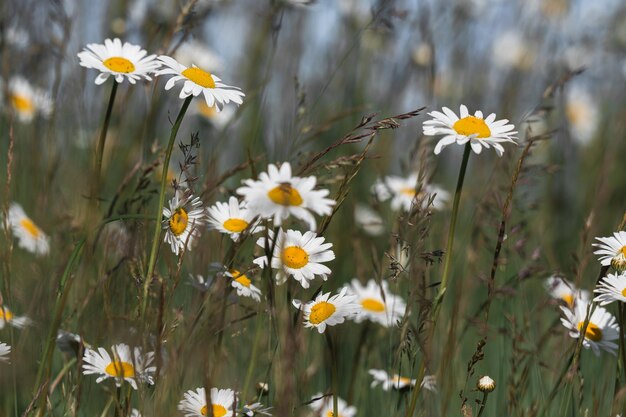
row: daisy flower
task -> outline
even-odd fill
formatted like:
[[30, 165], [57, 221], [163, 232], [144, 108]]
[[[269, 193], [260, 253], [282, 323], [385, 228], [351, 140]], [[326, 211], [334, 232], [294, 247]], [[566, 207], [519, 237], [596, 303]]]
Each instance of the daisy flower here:
[[[335, 259], [335, 255], [331, 248], [333, 243], [325, 243], [324, 237], [318, 236], [313, 232], [307, 232], [303, 234], [299, 231], [291, 230], [284, 231], [279, 229], [275, 244], [273, 231], [268, 231], [269, 238], [268, 247], [274, 246], [271, 262], [271, 268], [277, 269], [276, 279], [279, 284], [283, 284], [290, 275], [301, 284], [303, 288], [309, 288], [309, 281], [313, 280], [316, 276], [320, 276], [325, 281], [331, 272], [329, 268], [322, 264]], [[266, 267], [268, 262], [266, 256], [262, 256], [252, 261], [262, 268]], [[264, 249], [266, 245], [266, 240], [263, 236], [257, 240], [256, 244]]]
[[150, 74], [154, 72], [160, 68], [160, 64], [156, 58], [156, 55], [147, 55], [147, 52], [139, 46], [131, 44], [126, 41], [123, 45], [119, 38], [112, 39], [106, 39], [103, 44], [87, 44], [86, 48], [81, 52], [77, 54], [82, 67], [97, 69], [100, 73], [95, 80], [95, 85], [101, 85], [112, 75], [117, 83], [122, 83], [125, 78], [132, 84], [141, 79], [151, 80]]
[[44, 255], [48, 254], [50, 248], [49, 243], [49, 238], [25, 213], [22, 207], [18, 203], [12, 202], [8, 212], [7, 220], [13, 234], [17, 237], [19, 247], [37, 255]]
[[261, 402], [255, 402], [255, 403], [244, 405], [241, 410], [241, 413], [249, 417], [253, 417], [254, 415], [261, 414], [268, 416], [272, 416], [271, 411], [273, 407], [265, 407]]
[[361, 314], [352, 317], [358, 324], [366, 319], [380, 324], [386, 327], [394, 326], [405, 314], [406, 306], [404, 300], [400, 297], [390, 293], [387, 281], [381, 281], [381, 286], [372, 279], [369, 280], [366, 286], [362, 286], [358, 279], [353, 279], [350, 285], [346, 286], [348, 293], [356, 296], [356, 300], [361, 306]]
[[589, 91], [579, 86], [575, 86], [567, 90], [565, 97], [565, 114], [569, 127], [569, 131], [573, 139], [583, 146], [591, 142], [597, 130], [601, 116], [599, 107], [597, 102]]
[[168, 80], [165, 86], [165, 90], [170, 90], [178, 81], [183, 81], [183, 87], [178, 97], [183, 99], [193, 95], [195, 97], [203, 93], [208, 108], [215, 107], [216, 111], [221, 111], [223, 105], [232, 102], [238, 104], [242, 104], [242, 99], [245, 95], [239, 88], [223, 84], [219, 78], [208, 71], [195, 66], [187, 66], [183, 65], [171, 57], [165, 56], [159, 56], [159, 60], [165, 68], [156, 72], [157, 75], [175, 75]]
[[256, 215], [250, 210], [246, 208], [246, 203], [239, 203], [236, 197], [230, 196], [228, 203], [219, 202], [207, 209], [209, 228], [217, 230], [222, 233], [229, 234], [232, 240], [237, 240], [242, 232], [249, 229], [249, 233], [255, 233], [261, 231], [262, 227], [258, 226], [256, 221], [250, 226]]
[[233, 107], [226, 107], [221, 111], [217, 111], [215, 106], [211, 107], [207, 106], [206, 101], [199, 101], [195, 109], [195, 114], [202, 116], [206, 120], [213, 125], [214, 129], [222, 130], [228, 125], [235, 115], [236, 111]]
[[224, 275], [233, 279], [231, 283], [232, 287], [236, 289], [238, 297], [239, 296], [249, 297], [258, 302], [260, 301], [261, 293], [260, 289], [259, 289], [253, 285], [251, 279], [246, 276], [246, 275], [235, 269], [230, 269], [224, 273]]
[[329, 194], [328, 190], [314, 190], [317, 179], [313, 176], [302, 178], [293, 176], [290, 164], [286, 162], [279, 167], [269, 163], [267, 172], [261, 173], [256, 181], [251, 179], [245, 180], [244, 186], [237, 189], [238, 194], [243, 195], [250, 209], [264, 218], [273, 218], [274, 224], [278, 226], [291, 215], [307, 223], [310, 230], [314, 230], [317, 222], [311, 212], [321, 215], [328, 215], [332, 213], [332, 206], [336, 204], [334, 200], [326, 198]]
[[[386, 371], [378, 369], [371, 369], [367, 372], [374, 378], [370, 386], [373, 388], [380, 385], [384, 391], [388, 391], [392, 388], [398, 390], [402, 390], [406, 388], [415, 386], [417, 380], [406, 377], [399, 376], [398, 374], [389, 375]], [[436, 379], [435, 375], [428, 375], [423, 378], [421, 387], [427, 390], [434, 392], [436, 391]]]
[[184, 193], [179, 191], [169, 202], [169, 209], [164, 207], [163, 212], [165, 219], [163, 223], [163, 229], [166, 229], [164, 241], [170, 244], [172, 252], [177, 255], [184, 250], [187, 243], [187, 250], [191, 250], [194, 238], [199, 234], [199, 230], [205, 219], [205, 211], [199, 197], [195, 197], [187, 192]]
[[357, 203], [354, 208], [354, 219], [356, 224], [360, 227], [368, 234], [372, 236], [379, 236], [383, 234], [385, 230], [385, 226], [383, 220], [378, 213], [365, 204]]
[[[190, 390], [184, 393], [184, 399], [179, 402], [178, 409], [184, 413], [186, 417], [203, 417], [208, 415], [207, 398], [205, 388], [198, 388], [194, 391]], [[233, 406], [237, 401], [235, 391], [228, 389], [223, 389], [211, 388], [209, 401], [210, 400], [212, 404], [212, 413], [213, 417], [227, 417], [233, 415]]]
[[24, 316], [16, 316], [10, 311], [8, 307], [4, 305], [0, 305], [0, 329], [4, 328], [6, 324], [8, 324], [16, 328], [23, 328], [31, 324], [32, 322], [28, 317]]
[[394, 210], [403, 210], [409, 212], [415, 201], [422, 201], [424, 209], [426, 208], [431, 196], [435, 196], [432, 202], [432, 207], [436, 210], [440, 210], [444, 208], [449, 199], [449, 193], [438, 186], [425, 184], [420, 186], [417, 173], [413, 173], [406, 178], [397, 176], [388, 176], [383, 179], [376, 182], [373, 189], [379, 201], [385, 201], [391, 198], [391, 208]]
[[593, 254], [600, 255], [599, 260], [603, 266], [610, 266], [619, 271], [626, 270], [626, 231], [614, 232], [613, 236], [607, 237], [596, 237], [595, 239], [600, 242], [592, 245], [598, 248]]
[[362, 307], [358, 304], [354, 295], [347, 294], [347, 289], [343, 288], [337, 295], [330, 296], [331, 292], [319, 294], [314, 300], [304, 304], [298, 300], [291, 301], [295, 307], [303, 311], [304, 317], [304, 326], [307, 328], [316, 328], [319, 333], [323, 333], [327, 326], [332, 326], [343, 323], [346, 318], [359, 313]]
[[8, 83], [8, 102], [15, 113], [19, 121], [26, 123], [31, 121], [38, 114], [44, 117], [48, 117], [52, 113], [53, 107], [53, 103], [49, 94], [45, 91], [30, 84], [27, 80], [22, 77], [17, 76], [10, 79]]
[[8, 345], [4, 343], [0, 343], [0, 362], [9, 362], [9, 357], [11, 350], [11, 346]]
[[551, 297], [565, 302], [569, 308], [573, 308], [576, 301], [581, 300], [579, 301], [587, 302], [590, 298], [589, 291], [578, 289], [570, 282], [564, 278], [557, 275], [554, 275], [547, 278], [544, 285]]
[[152, 374], [156, 371], [156, 367], [151, 365], [154, 358], [154, 352], [150, 352], [146, 354], [142, 354], [141, 348], [136, 347], [132, 349], [126, 344], [118, 344], [111, 347], [112, 357], [104, 348], [99, 347], [97, 351], [89, 348], [85, 350], [83, 358], [83, 374], [87, 375], [94, 374], [100, 375], [96, 381], [98, 383], [109, 378], [114, 378], [117, 386], [121, 386], [122, 382], [127, 381], [137, 391], [137, 381], [147, 383], [151, 385], [154, 384]]
[[594, 301], [598, 302], [603, 306], [616, 301], [626, 302], [626, 272], [622, 272], [619, 274], [613, 274], [609, 273], [606, 277], [603, 277], [593, 293], [599, 294], [594, 298]]
[[[618, 340], [619, 334], [619, 326], [616, 321], [615, 317], [610, 314], [607, 310], [601, 307], [596, 307], [591, 316], [584, 335], [583, 346], [588, 349], [591, 348], [598, 357], [601, 349], [615, 355], [618, 345], [612, 341]], [[580, 338], [580, 331], [583, 327], [586, 318], [588, 303], [581, 302], [576, 305], [573, 311], [565, 307], [560, 307], [566, 317], [561, 319], [563, 325], [570, 330], [569, 335], [573, 338]]]
[[472, 117], [465, 105], [460, 105], [460, 117], [447, 107], [443, 107], [442, 112], [436, 111], [428, 113], [433, 119], [424, 122], [423, 127], [424, 136], [446, 135], [435, 146], [434, 153], [439, 154], [443, 148], [455, 142], [460, 145], [470, 142], [471, 148], [476, 154], [480, 154], [483, 147], [488, 148], [493, 147], [498, 155], [502, 156], [504, 149], [501, 144], [505, 142], [515, 143], [517, 132], [513, 130], [514, 126], [505, 119], [496, 121], [496, 116], [494, 112], [484, 119], [482, 111], [476, 111]]
[[130, 417], [142, 417], [142, 415], [140, 411], [136, 409], [133, 408], [131, 411]]
[[[333, 416], [333, 396], [331, 395], [326, 397], [321, 392], [314, 395], [309, 403], [309, 407], [314, 411], [317, 416], [322, 417], [328, 417]], [[348, 406], [347, 402], [341, 398], [337, 397], [338, 409], [338, 413], [339, 417], [355, 417], [357, 410], [355, 406]]]

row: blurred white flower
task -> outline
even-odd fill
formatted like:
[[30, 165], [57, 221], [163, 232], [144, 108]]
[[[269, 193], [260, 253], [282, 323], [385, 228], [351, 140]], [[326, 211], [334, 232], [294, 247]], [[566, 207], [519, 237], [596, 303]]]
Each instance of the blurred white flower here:
[[496, 66], [505, 69], [516, 68], [522, 70], [527, 70], [533, 66], [535, 58], [535, 53], [529, 40], [524, 38], [523, 34], [516, 30], [508, 30], [496, 36], [492, 48], [492, 60]]
[[572, 137], [581, 145], [587, 145], [593, 138], [598, 128], [600, 116], [598, 105], [594, 97], [585, 89], [579, 86], [573, 86], [566, 92], [565, 115], [569, 124], [569, 130]]
[[365, 204], [357, 203], [354, 209], [354, 217], [355, 223], [367, 233], [372, 236], [379, 236], [384, 233], [385, 229], [383, 219], [375, 211]]

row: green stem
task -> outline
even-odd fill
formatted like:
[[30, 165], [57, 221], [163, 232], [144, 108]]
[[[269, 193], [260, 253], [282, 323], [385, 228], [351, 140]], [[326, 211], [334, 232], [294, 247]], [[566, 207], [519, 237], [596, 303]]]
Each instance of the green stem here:
[[257, 359], [258, 355], [258, 349], [261, 333], [262, 327], [262, 318], [260, 314], [257, 317], [255, 336], [252, 349], [251, 358], [248, 367], [243, 387], [242, 394], [241, 398], [245, 401], [247, 401], [247, 394], [249, 389]]
[[[456, 188], [454, 198], [450, 226], [447, 240], [443, 273], [438, 292], [435, 298], [431, 312], [431, 323], [429, 333], [429, 339], [432, 340], [435, 330], [438, 316], [443, 299], [446, 291], [451, 263], [453, 258], [452, 253], [461, 195], [465, 176], [471, 149], [470, 141], [465, 146], [461, 164]], [[426, 361], [424, 358], [421, 362], [416, 380], [417, 384], [412, 392], [410, 404], [406, 416], [412, 417], [417, 403], [417, 399], [421, 390], [421, 382], [425, 374], [425, 369]]]
[[339, 397], [338, 387], [339, 383], [338, 378], [338, 372], [337, 353], [330, 330], [327, 328], [325, 333], [327, 342], [331, 357], [331, 380], [332, 390], [333, 398], [332, 396], [333, 408], [333, 417], [339, 416], [338, 409], [338, 395]]
[[94, 179], [90, 198], [93, 199], [98, 200], [97, 196], [100, 188], [101, 174], [101, 170], [104, 150], [109, 124], [116, 95], [118, 84], [114, 79], [104, 120], [103, 127], [97, 144], [96, 153]]
[[483, 394], [483, 398], [480, 404], [479, 408], [479, 412], [477, 416], [477, 417], [481, 417], [485, 409], [487, 398], [489, 393], [488, 392], [484, 392]]
[[168, 170], [172, 152], [176, 137], [183, 118], [191, 101], [194, 96], [188, 96], [185, 100], [179, 112], [171, 131], [170, 137], [163, 164], [161, 179], [161, 183], [158, 208], [155, 214], [155, 222], [153, 239], [147, 271], [144, 284], [141, 311], [141, 318], [145, 316], [147, 305], [149, 288], [151, 283], [156, 262], [156, 257], [160, 241], [161, 224], [162, 214], [164, 204]]
[[465, 146], [454, 198], [451, 218], [451, 222], [447, 239], [447, 242], [445, 254], [445, 260], [442, 278], [437, 296], [436, 295], [435, 303], [432, 314], [433, 328], [436, 322], [442, 301], [446, 290], [451, 264], [453, 258], [452, 253], [460, 201], [465, 175], [471, 150], [470, 141]]

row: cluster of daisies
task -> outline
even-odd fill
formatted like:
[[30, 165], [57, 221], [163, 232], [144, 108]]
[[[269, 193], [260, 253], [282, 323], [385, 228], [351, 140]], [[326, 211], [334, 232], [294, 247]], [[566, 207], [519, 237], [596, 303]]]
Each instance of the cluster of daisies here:
[[599, 256], [599, 260], [602, 266], [608, 269], [606, 276], [602, 277], [594, 290], [595, 296], [592, 301], [590, 292], [576, 288], [572, 283], [561, 277], [555, 276], [549, 278], [546, 283], [546, 287], [552, 296], [563, 301], [565, 305], [560, 307], [565, 316], [561, 320], [564, 326], [570, 330], [569, 335], [574, 338], [580, 338], [584, 329], [583, 347], [591, 349], [597, 355], [603, 350], [615, 355], [618, 348], [619, 325], [615, 317], [603, 307], [616, 301], [626, 302], [626, 232], [622, 231], [613, 234], [613, 236], [596, 238], [598, 242], [593, 244], [597, 249], [594, 253]]

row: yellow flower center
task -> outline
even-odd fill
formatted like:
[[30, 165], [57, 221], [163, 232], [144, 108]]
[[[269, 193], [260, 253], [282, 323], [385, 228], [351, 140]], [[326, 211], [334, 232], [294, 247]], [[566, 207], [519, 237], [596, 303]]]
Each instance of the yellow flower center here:
[[282, 258], [283, 264], [290, 268], [294, 269], [298, 269], [302, 268], [308, 264], [309, 257], [307, 253], [301, 248], [297, 246], [289, 246], [284, 249], [282, 254]]
[[[326, 417], [333, 417], [334, 415], [333, 411], [329, 410], [328, 410], [326, 414]], [[340, 414], [338, 414], [338, 417], [342, 417], [342, 415]]]
[[626, 297], [626, 286], [621, 292], [622, 296]]
[[[227, 413], [227, 412], [226, 408], [221, 405], [217, 404], [213, 404], [212, 406], [213, 412], [213, 416], [216, 417], [224, 417]], [[202, 407], [200, 411], [202, 416], [207, 416], [208, 409], [206, 405]]]
[[27, 97], [20, 95], [15, 94], [11, 96], [11, 102], [13, 106], [17, 111], [25, 113], [32, 113], [34, 110], [34, 105], [32, 101]]
[[407, 377], [401, 377], [397, 374], [393, 376], [393, 382], [398, 385], [402, 384], [409, 385], [411, 384], [411, 379]]
[[181, 74], [188, 79], [193, 82], [205, 88], [210, 88], [212, 89], [216, 87], [213, 78], [210, 73], [201, 69], [197, 67], [191, 67], [184, 70]]
[[217, 115], [218, 114], [214, 106], [209, 107], [206, 103], [206, 101], [204, 100], [200, 100], [198, 105], [198, 110], [202, 116], [207, 117], [205, 118], [211, 119]]
[[566, 115], [571, 124], [577, 125], [576, 124], [584, 123], [590, 117], [588, 116], [589, 112], [587, 107], [584, 103], [578, 102], [570, 102], [566, 107]]
[[381, 312], [385, 311], [385, 306], [383, 303], [376, 299], [370, 298], [366, 298], [361, 301], [361, 303], [362, 307], [366, 310], [372, 311], [375, 312]]
[[491, 132], [489, 128], [483, 119], [478, 118], [474, 116], [468, 116], [461, 119], [454, 123], [453, 128], [458, 134], [466, 136], [475, 135], [479, 138], [487, 138], [491, 136]]
[[312, 306], [309, 316], [309, 322], [315, 325], [320, 324], [331, 316], [337, 310], [333, 304], [323, 301], [322, 301]]
[[624, 246], [618, 251], [617, 255], [621, 255], [620, 254], [624, 257], [626, 257], [626, 246]]
[[13, 314], [7, 309], [3, 307], [0, 307], [0, 320], [9, 321], [11, 321]]
[[172, 215], [169, 220], [169, 226], [171, 231], [175, 236], [179, 236], [186, 230], [188, 222], [188, 215], [184, 208], [180, 207], [181, 208], [176, 209]]
[[26, 230], [32, 237], [37, 238], [39, 237], [40, 233], [41, 233], [39, 229], [30, 219], [26, 218], [25, 218], [20, 221], [20, 224], [24, 230]]
[[400, 193], [406, 195], [410, 197], [414, 197], [416, 193], [415, 188], [408, 188], [408, 187], [400, 190]]
[[[598, 326], [593, 323], [589, 322], [586, 329], [585, 334], [585, 338], [595, 342], [601, 341], [603, 336], [602, 331]], [[585, 321], [580, 321], [577, 326], [579, 333], [582, 329]]]
[[230, 232], [237, 233], [241, 232], [247, 228], [249, 223], [242, 219], [236, 218], [229, 218], [223, 223], [223, 227], [228, 231]]
[[126, 378], [131, 378], [135, 377], [135, 371], [133, 366], [131, 363], [120, 361], [114, 361], [106, 366], [105, 371], [108, 375], [115, 377]]
[[283, 183], [277, 187], [274, 188], [268, 192], [268, 196], [274, 203], [279, 204], [285, 206], [299, 206], [303, 203], [303, 199], [297, 189], [293, 188], [289, 182]]
[[567, 294], [562, 297], [562, 299], [569, 307], [573, 307], [574, 302], [574, 298], [572, 294]]
[[248, 288], [250, 287], [251, 281], [247, 276], [243, 274], [239, 271], [234, 269], [232, 269], [229, 271], [233, 277], [234, 281], [235, 281]]
[[135, 71], [135, 65], [129, 60], [125, 58], [121, 57], [111, 57], [103, 61], [103, 65], [112, 71], [120, 73], [131, 73]]

